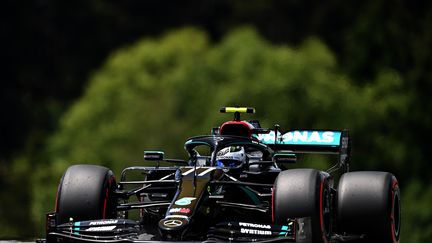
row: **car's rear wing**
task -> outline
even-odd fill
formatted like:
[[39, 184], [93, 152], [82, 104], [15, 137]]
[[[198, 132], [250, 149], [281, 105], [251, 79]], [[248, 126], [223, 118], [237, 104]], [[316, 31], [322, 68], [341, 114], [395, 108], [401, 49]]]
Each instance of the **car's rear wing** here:
[[267, 145], [276, 151], [283, 150], [290, 151], [294, 153], [308, 153], [331, 154], [339, 154], [339, 166], [348, 170], [350, 147], [350, 142], [348, 130], [293, 130], [282, 133], [276, 129], [266, 134], [257, 134], [256, 137], [259, 141]]

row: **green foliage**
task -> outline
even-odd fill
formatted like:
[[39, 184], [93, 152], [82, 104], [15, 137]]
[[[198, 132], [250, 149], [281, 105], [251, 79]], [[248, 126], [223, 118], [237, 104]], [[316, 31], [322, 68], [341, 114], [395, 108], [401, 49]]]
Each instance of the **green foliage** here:
[[[140, 151], [147, 147], [157, 147], [161, 146], [175, 148], [183, 138], [177, 136], [178, 131], [183, 131], [181, 120], [177, 123], [171, 120], [182, 111], [175, 107], [179, 105], [186, 107], [188, 100], [181, 101], [182, 97], [188, 98], [196, 92], [197, 85], [194, 90], [183, 89], [183, 83], [189, 88], [193, 81], [189, 79], [188, 74], [201, 62], [207, 48], [207, 40], [203, 33], [190, 29], [175, 35], [171, 34], [164, 38], [160, 43], [152, 40], [145, 40], [134, 46], [119, 51], [109, 59], [105, 67], [94, 75], [83, 98], [76, 102], [62, 120], [60, 132], [55, 135], [50, 145], [51, 153], [72, 161], [104, 163], [110, 167], [112, 163], [127, 162], [141, 159]], [[172, 138], [162, 139], [167, 134], [171, 134]], [[180, 90], [184, 90], [180, 96]]]
[[[278, 121], [284, 128], [303, 127], [349, 128], [353, 139], [353, 169], [392, 170], [405, 185], [413, 178], [420, 181], [419, 189], [431, 183], [431, 152], [428, 134], [432, 134], [432, 105], [430, 101], [432, 68], [430, 55], [432, 46], [432, 1], [360, 1], [356, 2], [336, 0], [326, 2], [249, 0], [245, 1], [171, 1], [167, 10], [167, 1], [107, 1], [95, 0], [68, 2], [48, 0], [44, 1], [4, 1], [4, 27], [3, 55], [8, 61], [3, 63], [1, 98], [2, 122], [0, 154], [0, 206], [0, 233], [0, 237], [33, 235], [32, 229], [22, 229], [21, 222], [28, 220], [29, 206], [40, 218], [45, 210], [53, 207], [53, 192], [60, 175], [69, 164], [77, 162], [103, 163], [118, 170], [130, 161], [140, 160], [140, 151], [145, 148], [165, 148], [169, 154], [183, 156], [180, 144], [186, 136], [209, 132], [209, 126], [215, 126], [228, 116], [217, 114], [217, 107], [228, 104], [253, 105], [258, 108], [258, 116], [267, 127]], [[93, 75], [87, 89], [83, 89], [90, 73], [101, 64], [112, 50], [136, 40], [137, 36], [155, 36], [170, 28], [192, 24], [203, 27], [212, 40], [222, 39], [218, 45], [212, 44], [202, 32], [194, 30], [172, 33], [160, 39], [147, 39], [113, 53], [105, 65]], [[260, 35], [249, 29], [238, 30], [222, 37], [243, 22], [256, 26]], [[326, 161], [313, 158], [303, 163], [325, 166]], [[84, 90], [85, 94], [71, 110], [67, 109]], [[57, 132], [57, 119], [65, 113], [61, 127]], [[290, 43], [291, 47], [272, 45], [267, 42]], [[45, 141], [53, 132], [57, 133], [49, 143]], [[27, 203], [34, 197], [36, 204]], [[47, 188], [40, 188], [45, 181]], [[321, 41], [330, 47], [331, 52]]]
[[[253, 28], [244, 27], [231, 32], [217, 44], [210, 43], [207, 36], [201, 31], [189, 28], [168, 33], [159, 39], [144, 39], [113, 53], [102, 68], [93, 75], [84, 94], [62, 118], [58, 132], [54, 134], [47, 145], [48, 162], [35, 170], [32, 179], [33, 184], [32, 215], [37, 218], [36, 225], [43, 225], [43, 213], [52, 209], [57, 182], [66, 167], [75, 163], [95, 163], [111, 167], [118, 176], [122, 167], [140, 164], [143, 150], [165, 150], [168, 157], [185, 157], [182, 146], [187, 137], [209, 133], [211, 128], [232, 117], [218, 113], [219, 107], [227, 105], [243, 105], [258, 108], [254, 118], [259, 119], [264, 127], [270, 127], [277, 123], [284, 129], [299, 128], [311, 128], [350, 129], [354, 138], [353, 166], [358, 169], [379, 169], [395, 172], [397, 177], [404, 179], [401, 169], [409, 159], [410, 146], [401, 137], [408, 134], [398, 132], [403, 123], [398, 121], [408, 111], [411, 95], [403, 90], [403, 81], [397, 73], [391, 70], [383, 71], [366, 86], [358, 86], [340, 71], [333, 53], [318, 39], [310, 38], [297, 48], [281, 45], [273, 45], [261, 38]], [[329, 160], [304, 160], [303, 166], [325, 167]], [[409, 229], [410, 222], [404, 222], [404, 230]]]
[[432, 209], [431, 205], [432, 199], [432, 186], [428, 185], [427, 187], [417, 180], [415, 180], [407, 185], [404, 189], [402, 196], [402, 230], [401, 235], [403, 238], [401, 242], [413, 243], [422, 242], [428, 242], [432, 237]]

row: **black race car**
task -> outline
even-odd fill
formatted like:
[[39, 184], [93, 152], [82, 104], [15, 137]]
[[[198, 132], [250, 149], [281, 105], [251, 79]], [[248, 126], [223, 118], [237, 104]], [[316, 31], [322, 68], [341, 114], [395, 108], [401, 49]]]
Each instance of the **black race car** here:
[[[350, 142], [347, 131], [322, 130], [297, 130], [282, 132], [277, 124], [271, 129], [261, 128], [258, 121], [242, 121], [239, 114], [243, 112], [254, 113], [254, 108], [240, 108], [226, 107], [221, 112], [234, 112], [234, 120], [223, 123], [220, 127], [213, 129], [211, 135], [194, 137], [187, 140], [184, 146], [188, 154], [188, 161], [165, 159], [162, 151], [145, 151], [143, 159], [154, 166], [135, 166], [126, 168], [121, 172], [120, 181], [116, 181], [113, 173], [107, 168], [95, 165], [75, 165], [68, 168], [62, 177], [57, 194], [56, 211], [46, 215], [46, 242], [152, 242], [157, 241], [244, 242], [333, 242], [353, 240], [357, 242], [399, 242], [400, 230], [400, 191], [395, 176], [386, 172], [349, 172], [349, 160]], [[305, 153], [335, 154], [338, 158], [334, 165], [326, 171], [311, 169], [289, 169], [299, 155]]]

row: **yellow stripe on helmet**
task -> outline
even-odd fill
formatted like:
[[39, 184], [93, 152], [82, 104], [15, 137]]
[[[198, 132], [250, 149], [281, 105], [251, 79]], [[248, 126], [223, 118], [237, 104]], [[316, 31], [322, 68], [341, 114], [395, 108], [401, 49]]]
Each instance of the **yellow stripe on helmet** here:
[[237, 112], [242, 113], [255, 113], [255, 109], [251, 107], [222, 107], [220, 110], [221, 113], [233, 113]]

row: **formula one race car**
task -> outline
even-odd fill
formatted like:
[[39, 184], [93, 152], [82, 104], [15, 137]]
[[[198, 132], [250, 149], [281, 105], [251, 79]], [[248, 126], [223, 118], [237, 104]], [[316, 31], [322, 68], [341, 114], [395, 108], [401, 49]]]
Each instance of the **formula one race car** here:
[[[75, 165], [68, 168], [62, 178], [58, 189], [55, 212], [47, 214], [46, 242], [154, 242], [158, 241], [229, 242], [336, 242], [353, 240], [357, 242], [399, 242], [400, 232], [400, 191], [395, 176], [386, 172], [349, 172], [349, 160], [350, 142], [347, 131], [325, 130], [295, 130], [282, 132], [277, 125], [270, 129], [261, 128], [258, 121], [241, 121], [240, 112], [255, 113], [253, 108], [225, 107], [220, 112], [234, 112], [234, 120], [223, 123], [220, 127], [213, 129], [211, 135], [193, 137], [187, 140], [184, 146], [188, 154], [188, 160], [165, 159], [162, 151], [144, 151], [144, 160], [153, 165], [128, 167], [121, 172], [120, 181], [116, 181], [111, 169], [95, 165]], [[326, 171], [311, 169], [287, 169], [304, 153], [336, 154], [338, 158], [334, 166]], [[338, 186], [333, 182], [337, 178]], [[340, 178], [334, 176], [342, 173]]]

